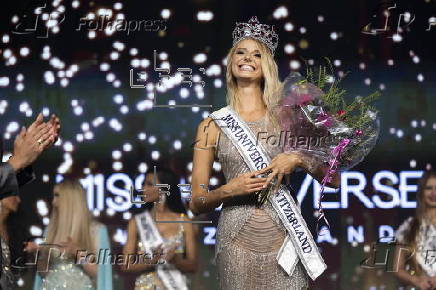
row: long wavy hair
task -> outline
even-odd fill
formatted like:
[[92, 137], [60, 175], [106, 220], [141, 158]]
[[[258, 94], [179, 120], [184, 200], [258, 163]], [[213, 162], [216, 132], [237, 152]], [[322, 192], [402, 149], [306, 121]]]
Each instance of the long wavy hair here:
[[[417, 238], [420, 227], [423, 223], [424, 219], [426, 218], [426, 214], [429, 208], [425, 202], [424, 197], [424, 191], [428, 181], [431, 178], [436, 178], [436, 171], [426, 171], [423, 175], [418, 182], [417, 198], [417, 205], [414, 217], [411, 224], [410, 230], [406, 236], [406, 242], [412, 249], [417, 250], [417, 242], [416, 238]], [[418, 265], [416, 259], [416, 255], [413, 255], [409, 263], [412, 268], [416, 271], [419, 276], [422, 272], [422, 269]]]
[[95, 250], [94, 240], [91, 234], [91, 225], [93, 220], [87, 205], [85, 191], [78, 180], [67, 179], [54, 186], [54, 192], [59, 194], [57, 207], [53, 207], [47, 232], [47, 243], [51, 243], [55, 244], [66, 241], [69, 236], [80, 249]]
[[[267, 108], [267, 120], [272, 122], [275, 125], [277, 125], [277, 120], [273, 110], [276, 105], [277, 105], [280, 98], [280, 91], [282, 87], [282, 84], [279, 79], [277, 65], [269, 48], [263, 43], [253, 38], [248, 38], [255, 41], [261, 54], [261, 60], [260, 60], [263, 76], [261, 82], [261, 88], [263, 91], [263, 96], [262, 94], [263, 101]], [[226, 100], [228, 105], [237, 112], [239, 113], [240, 105], [240, 101], [237, 95], [238, 86], [236, 77], [232, 74], [232, 57], [234, 54], [237, 47], [236, 43], [229, 51], [226, 58], [227, 65], [226, 66], [226, 81], [227, 89]]]

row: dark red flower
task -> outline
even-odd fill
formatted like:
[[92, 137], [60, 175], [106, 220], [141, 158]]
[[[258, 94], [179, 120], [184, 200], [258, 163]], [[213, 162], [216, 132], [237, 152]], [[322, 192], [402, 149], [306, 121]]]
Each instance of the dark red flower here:
[[344, 110], [341, 110], [337, 111], [337, 113], [338, 116], [342, 116], [346, 113], [345, 112]]

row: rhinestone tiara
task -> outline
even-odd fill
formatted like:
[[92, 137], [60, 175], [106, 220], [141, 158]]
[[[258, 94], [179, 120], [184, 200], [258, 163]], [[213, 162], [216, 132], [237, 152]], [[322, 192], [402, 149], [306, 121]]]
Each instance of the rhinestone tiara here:
[[266, 24], [260, 24], [256, 16], [252, 16], [248, 23], [241, 22], [237, 22], [235, 28], [233, 32], [233, 46], [239, 41], [248, 37], [251, 37], [260, 41], [264, 43], [271, 51], [273, 56], [275, 51], [278, 45], [278, 35], [274, 32], [274, 27]]

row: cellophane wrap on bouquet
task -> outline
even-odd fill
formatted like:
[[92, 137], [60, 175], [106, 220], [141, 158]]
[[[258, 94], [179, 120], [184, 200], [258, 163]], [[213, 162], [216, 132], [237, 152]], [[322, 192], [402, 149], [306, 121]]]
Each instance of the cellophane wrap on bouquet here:
[[[281, 144], [284, 153], [297, 152], [306, 159], [310, 168], [321, 166], [326, 167], [325, 177], [321, 185], [321, 197], [319, 201], [320, 214], [319, 219], [324, 217], [321, 204], [325, 184], [330, 181], [333, 175], [338, 171], [348, 170], [362, 161], [375, 145], [379, 134], [379, 121], [376, 111], [368, 109], [360, 114], [356, 119], [355, 115], [352, 124], [344, 109], [333, 111], [323, 100], [324, 92], [314, 84], [309, 82], [297, 72], [293, 72], [286, 78], [284, 82], [280, 101], [274, 110], [277, 115], [282, 133], [285, 137]], [[359, 99], [354, 105], [355, 109], [359, 107]], [[360, 108], [368, 108], [365, 104]], [[328, 221], [324, 218], [328, 226]], [[348, 109], [351, 107], [343, 107]]]

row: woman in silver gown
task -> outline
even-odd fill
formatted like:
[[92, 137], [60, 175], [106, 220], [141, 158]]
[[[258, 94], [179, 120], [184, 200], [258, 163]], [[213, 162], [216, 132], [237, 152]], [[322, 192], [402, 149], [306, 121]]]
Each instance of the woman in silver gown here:
[[[306, 155], [282, 153], [281, 147], [263, 138], [257, 141], [263, 144], [272, 161], [269, 167], [273, 172], [266, 178], [255, 177], [263, 170], [251, 172], [242, 157], [229, 139], [209, 117], [202, 121], [197, 130], [193, 161], [191, 210], [196, 214], [211, 211], [222, 203], [222, 208], [217, 228], [215, 257], [217, 262], [220, 289], [308, 289], [308, 276], [300, 261], [290, 277], [277, 262], [276, 257], [286, 235], [286, 230], [269, 202], [264, 203], [261, 207], [256, 206], [257, 193], [276, 176], [278, 184], [298, 167], [302, 168], [318, 180], [322, 180], [324, 169], [317, 165], [316, 159]], [[277, 66], [272, 55], [276, 45], [273, 39], [268, 38], [269, 33], [259, 33], [255, 29], [268, 30], [267, 26], [258, 24], [257, 19], [253, 18], [249, 23], [239, 24], [233, 33], [234, 43], [227, 57], [227, 103], [250, 128], [256, 137], [260, 131], [277, 137], [279, 133], [278, 126], [271, 109], [278, 102], [280, 85], [278, 78]], [[214, 190], [206, 191], [215, 157], [219, 159], [227, 183]], [[339, 179], [336, 174], [328, 186], [338, 187]]]
[[94, 220], [88, 208], [85, 191], [79, 180], [66, 179], [54, 186], [52, 204], [53, 208], [50, 217], [50, 221], [44, 235], [44, 241], [49, 246], [40, 246], [33, 242], [26, 243], [25, 251], [29, 253], [35, 253], [37, 260], [37, 270], [33, 290], [55, 290], [59, 289], [80, 290], [88, 289], [97, 290], [112, 290], [112, 266], [111, 262], [99, 254], [110, 250], [109, 237], [106, 226]]

